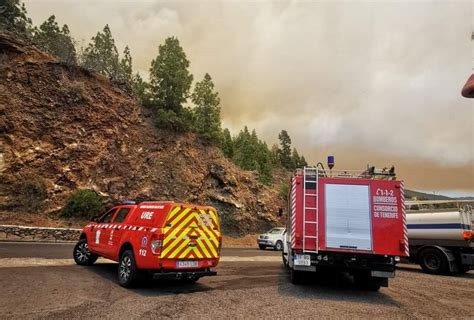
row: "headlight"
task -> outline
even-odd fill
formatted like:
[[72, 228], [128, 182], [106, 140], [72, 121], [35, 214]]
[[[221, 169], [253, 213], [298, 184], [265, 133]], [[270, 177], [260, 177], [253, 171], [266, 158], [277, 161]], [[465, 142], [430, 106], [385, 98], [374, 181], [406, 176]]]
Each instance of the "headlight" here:
[[400, 257], [399, 256], [395, 256], [394, 259], [397, 263], [398, 262], [400, 261]]

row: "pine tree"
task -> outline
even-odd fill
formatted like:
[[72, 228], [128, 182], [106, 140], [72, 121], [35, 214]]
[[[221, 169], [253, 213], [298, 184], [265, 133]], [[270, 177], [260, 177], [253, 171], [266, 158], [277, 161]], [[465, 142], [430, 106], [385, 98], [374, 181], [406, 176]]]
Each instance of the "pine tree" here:
[[221, 138], [220, 106], [219, 108], [220, 100], [217, 92], [214, 91], [214, 85], [211, 76], [206, 73], [203, 80], [197, 83], [194, 91], [192, 95], [192, 100], [195, 105], [193, 110], [194, 118], [194, 129], [205, 138], [212, 142], [219, 143]]
[[258, 172], [260, 181], [266, 184], [271, 184], [273, 179], [272, 175], [273, 169], [273, 165], [271, 159], [271, 153], [266, 143], [258, 139], [258, 135], [254, 129], [251, 134], [246, 126], [240, 131], [238, 135], [234, 140], [234, 155], [233, 159], [235, 163], [245, 170], [253, 170]]
[[296, 148], [293, 148], [292, 157], [292, 169], [300, 168], [300, 157], [298, 153]]
[[132, 86], [133, 78], [132, 58], [129, 47], [127, 45], [124, 50], [122, 59], [120, 61], [120, 80], [131, 86]]
[[140, 74], [137, 71], [132, 77], [132, 89], [133, 91], [140, 101], [142, 105], [146, 106], [150, 105], [149, 104], [148, 83], [144, 81]]
[[20, 4], [20, 0], [2, 0], [0, 3], [0, 29], [5, 29], [19, 34], [22, 36], [29, 38], [31, 37], [32, 29], [32, 23], [31, 19], [27, 15], [27, 11], [24, 3]]
[[270, 159], [273, 167], [277, 167], [282, 165], [281, 164], [279, 158], [279, 148], [277, 144], [273, 144], [270, 150]]
[[107, 77], [112, 80], [120, 80], [120, 74], [121, 74], [118, 51], [110, 29], [108, 25], [103, 28], [103, 32], [98, 32], [91, 40], [91, 42], [85, 50], [83, 58], [83, 66], [88, 69], [99, 73]]
[[307, 166], [308, 166], [308, 164], [304, 156], [301, 156], [299, 163], [299, 167], [302, 167], [300, 168]]
[[189, 65], [186, 55], [177, 38], [172, 37], [165, 39], [165, 43], [159, 46], [159, 55], [152, 61], [150, 71], [150, 104], [157, 110], [156, 115], [156, 123], [158, 127], [168, 128], [180, 131], [188, 129], [190, 125], [189, 120], [192, 120], [192, 115], [183, 106], [188, 97], [193, 78], [188, 69]]
[[76, 55], [76, 51], [74, 46], [74, 42], [70, 34], [69, 28], [65, 24], [61, 29], [55, 19], [55, 15], [52, 15], [37, 28], [34, 29], [33, 34], [33, 41], [39, 48], [59, 58], [59, 60], [67, 63], [68, 64], [77, 64]]
[[230, 132], [227, 128], [225, 128], [222, 133], [221, 149], [226, 157], [228, 158], [232, 158], [234, 154], [234, 145]]
[[246, 125], [243, 130], [240, 131], [236, 138], [234, 142], [234, 162], [242, 168], [246, 170], [256, 170], [256, 162], [254, 158], [255, 153], [252, 146], [251, 141], [251, 136]]
[[292, 169], [293, 165], [291, 155], [291, 139], [286, 130], [282, 130], [279, 135], [278, 137], [280, 141], [279, 157], [281, 165], [285, 168], [288, 169]]
[[257, 170], [259, 174], [259, 180], [265, 184], [271, 184], [273, 181], [273, 176], [272, 174], [273, 170], [273, 166], [271, 160], [271, 153], [266, 143], [259, 140], [257, 146], [257, 152], [256, 154], [258, 166]]

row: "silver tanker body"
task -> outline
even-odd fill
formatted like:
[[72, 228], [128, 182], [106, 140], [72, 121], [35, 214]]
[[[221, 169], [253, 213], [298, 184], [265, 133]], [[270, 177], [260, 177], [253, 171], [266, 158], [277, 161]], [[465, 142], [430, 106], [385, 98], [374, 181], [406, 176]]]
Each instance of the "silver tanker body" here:
[[464, 211], [452, 211], [448, 212], [411, 213], [407, 213], [407, 219], [408, 235], [410, 240], [421, 239], [464, 241], [472, 235], [472, 226], [471, 213]]
[[471, 208], [467, 206], [459, 211], [439, 212], [413, 213], [407, 213], [407, 223], [410, 253], [410, 260], [419, 263], [422, 268], [425, 272], [436, 274], [459, 273], [464, 273], [474, 268], [473, 216]]

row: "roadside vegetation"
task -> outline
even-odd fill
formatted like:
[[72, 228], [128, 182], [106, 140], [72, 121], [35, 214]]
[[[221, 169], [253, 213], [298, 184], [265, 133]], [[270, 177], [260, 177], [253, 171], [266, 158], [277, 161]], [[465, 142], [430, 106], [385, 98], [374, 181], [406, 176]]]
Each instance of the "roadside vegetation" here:
[[101, 213], [105, 209], [104, 205], [103, 200], [95, 191], [87, 189], [79, 189], [72, 193], [69, 198], [68, 198], [64, 207], [62, 210], [62, 215], [65, 217], [90, 218], [87, 214], [94, 212]]
[[71, 66], [79, 66], [102, 75], [135, 96], [144, 107], [153, 111], [155, 125], [161, 129], [177, 132], [195, 132], [207, 143], [218, 146], [226, 157], [230, 159], [244, 170], [258, 171], [260, 181], [265, 184], [273, 184], [273, 170], [278, 169], [293, 170], [308, 164], [303, 156], [300, 156], [296, 148], [292, 148], [290, 135], [283, 129], [278, 136], [279, 144], [269, 147], [266, 142], [259, 138], [255, 129], [251, 130], [246, 126], [233, 136], [227, 128], [223, 128], [221, 122], [221, 102], [211, 75], [206, 73], [203, 78], [194, 83], [194, 76], [189, 72], [190, 63], [177, 37], [169, 37], [159, 46], [156, 58], [151, 61], [149, 72], [149, 81], [145, 81], [139, 73], [133, 71], [132, 55], [128, 45], [120, 55], [115, 43], [110, 27], [107, 25], [93, 37], [85, 47], [78, 48], [67, 25], [59, 26], [54, 14], [38, 26], [33, 26], [24, 4], [17, 0], [4, 0], [0, 6], [0, 28], [16, 33], [42, 50], [57, 57], [59, 61]]

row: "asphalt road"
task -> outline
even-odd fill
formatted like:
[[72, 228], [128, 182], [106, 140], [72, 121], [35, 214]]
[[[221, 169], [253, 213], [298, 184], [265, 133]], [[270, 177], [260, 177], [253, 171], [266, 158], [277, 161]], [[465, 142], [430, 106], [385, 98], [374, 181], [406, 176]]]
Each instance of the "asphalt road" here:
[[0, 243], [0, 314], [2, 319], [85, 318], [116, 318], [123, 319], [140, 318], [227, 319], [272, 318], [293, 318], [297, 319], [322, 317], [339, 318], [411, 318], [473, 318], [474, 275], [472, 271], [464, 276], [433, 276], [424, 274], [415, 265], [401, 265], [395, 279], [391, 280], [389, 288], [383, 288], [378, 292], [366, 292], [355, 289], [351, 277], [344, 274], [323, 274], [309, 278], [307, 284], [299, 286], [292, 285], [286, 272], [282, 266], [279, 253], [249, 248], [225, 248], [222, 253], [222, 261], [217, 268], [218, 276], [203, 278], [193, 285], [181, 285], [174, 282], [150, 281], [135, 289], [123, 289], [116, 282], [117, 264], [102, 260], [90, 267], [81, 267], [74, 264], [71, 258], [72, 244], [18, 243]]

